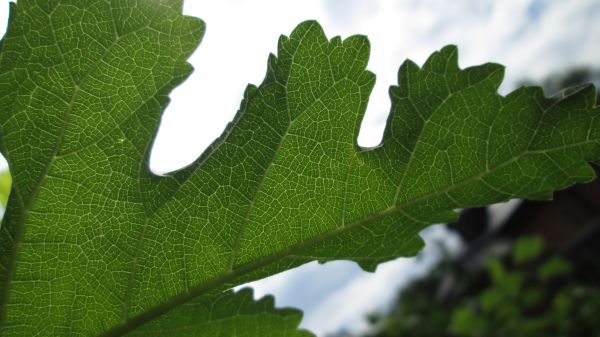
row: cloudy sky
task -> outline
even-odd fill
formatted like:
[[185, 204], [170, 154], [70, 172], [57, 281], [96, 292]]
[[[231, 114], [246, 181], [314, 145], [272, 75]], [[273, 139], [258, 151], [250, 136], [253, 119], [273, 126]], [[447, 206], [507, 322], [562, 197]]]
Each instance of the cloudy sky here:
[[[309, 19], [319, 20], [328, 36], [362, 34], [369, 36], [372, 52], [368, 68], [378, 76], [359, 138], [359, 145], [372, 146], [379, 142], [389, 107], [387, 88], [396, 82], [397, 68], [407, 57], [420, 64], [434, 51], [448, 44], [458, 44], [461, 67], [492, 61], [507, 65], [506, 80], [501, 90], [504, 94], [522, 80], [540, 80], [550, 74], [578, 66], [600, 66], [600, 0], [451, 0], [213, 0], [187, 0], [185, 14], [201, 17], [208, 24], [205, 39], [190, 61], [196, 70], [189, 80], [171, 94], [172, 102], [165, 113], [150, 163], [153, 172], [166, 173], [191, 163], [222, 130], [235, 113], [247, 83], [259, 84], [264, 77], [268, 52], [275, 52], [279, 34], [289, 34], [299, 22]], [[434, 245], [429, 245], [422, 259], [401, 259], [381, 266], [375, 274], [366, 274], [350, 262], [329, 263], [323, 266], [311, 264], [254, 284], [258, 295], [275, 293], [278, 305], [298, 306], [305, 310], [304, 326], [323, 336], [342, 327], [353, 329], [363, 327], [363, 313], [385, 305], [396, 288], [427, 268], [438, 254]], [[449, 236], [440, 226], [425, 233], [429, 241]], [[8, 1], [3, 0], [0, 16], [1, 23], [6, 22]]]

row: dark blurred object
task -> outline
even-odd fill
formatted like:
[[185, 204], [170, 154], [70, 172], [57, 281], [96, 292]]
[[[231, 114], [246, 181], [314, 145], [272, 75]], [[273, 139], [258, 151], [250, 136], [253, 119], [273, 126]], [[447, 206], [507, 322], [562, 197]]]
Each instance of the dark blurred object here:
[[[577, 68], [564, 73], [559, 73], [551, 75], [545, 80], [541, 84], [545, 91], [546, 95], [552, 96], [567, 88], [576, 87], [585, 84], [591, 84], [595, 85], [597, 92], [600, 92], [600, 69], [581, 68]], [[523, 85], [534, 85], [539, 86], [540, 84], [529, 81], [525, 81], [520, 84]], [[597, 102], [600, 103], [600, 96], [597, 96]]]
[[[573, 87], [588, 83], [594, 84], [598, 90], [600, 86], [600, 70], [594, 70], [587, 68], [579, 68], [563, 74], [556, 74], [551, 76], [542, 83], [542, 86], [546, 92], [548, 94], [552, 95], [566, 88]], [[600, 99], [599, 95], [596, 99]]]

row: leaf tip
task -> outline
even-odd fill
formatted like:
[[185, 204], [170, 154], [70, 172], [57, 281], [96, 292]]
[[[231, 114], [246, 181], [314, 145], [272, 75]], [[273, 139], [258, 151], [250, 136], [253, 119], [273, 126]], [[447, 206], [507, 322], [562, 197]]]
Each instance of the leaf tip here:
[[294, 29], [290, 35], [289, 39], [302, 39], [306, 35], [311, 33], [317, 35], [318, 39], [323, 41], [327, 39], [324, 31], [321, 25], [315, 20], [307, 20], [302, 22]]
[[367, 272], [373, 273], [376, 271], [378, 264], [378, 263], [371, 261], [359, 261], [358, 264], [360, 268]]

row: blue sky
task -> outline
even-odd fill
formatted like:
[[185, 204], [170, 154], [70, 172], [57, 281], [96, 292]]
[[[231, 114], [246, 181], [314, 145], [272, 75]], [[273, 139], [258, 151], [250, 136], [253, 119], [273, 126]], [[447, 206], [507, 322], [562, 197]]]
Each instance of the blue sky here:
[[[389, 107], [387, 88], [396, 82], [397, 68], [407, 57], [420, 64], [434, 51], [448, 44], [459, 45], [460, 61], [462, 67], [493, 61], [506, 65], [506, 80], [500, 91], [504, 94], [523, 79], [538, 81], [551, 74], [577, 66], [600, 66], [600, 0], [451, 0], [229, 0], [209, 1], [187, 0], [185, 13], [203, 18], [207, 24], [207, 33], [201, 46], [190, 60], [197, 71], [171, 95], [173, 101], [165, 113], [150, 165], [155, 172], [164, 173], [175, 170], [193, 161], [220, 132], [235, 113], [247, 83], [260, 83], [264, 76], [268, 52], [275, 52], [279, 33], [289, 34], [295, 25], [306, 19], [318, 19], [329, 36], [363, 34], [369, 36], [372, 46], [369, 69], [376, 73], [377, 80], [359, 138], [360, 145], [371, 146], [379, 143]], [[429, 245], [422, 260], [402, 259], [380, 266], [375, 274], [364, 273], [351, 262], [339, 262], [320, 265], [313, 263], [253, 284], [258, 296], [274, 292], [278, 306], [295, 306], [306, 310], [303, 325], [323, 336], [342, 327], [361, 329], [365, 312], [384, 307], [398, 287], [426, 269], [435, 259], [438, 253], [434, 245]], [[449, 237], [441, 227], [436, 227], [425, 234], [429, 241]], [[5, 23], [7, 16], [7, 0], [3, 0], [0, 10], [0, 22]]]

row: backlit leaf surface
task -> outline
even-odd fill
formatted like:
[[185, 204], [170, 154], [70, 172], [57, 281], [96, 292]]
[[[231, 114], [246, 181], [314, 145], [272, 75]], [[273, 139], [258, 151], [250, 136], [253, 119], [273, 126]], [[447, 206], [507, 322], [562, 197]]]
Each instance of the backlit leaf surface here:
[[20, 0], [11, 9], [11, 22], [0, 53], [0, 108], [1, 148], [13, 173], [13, 188], [0, 234], [1, 331], [4, 336], [96, 336], [167, 330], [178, 322], [180, 336], [200, 336], [193, 326], [210, 326], [206, 305], [227, 305], [258, 312], [254, 320], [232, 320], [217, 329], [247, 332], [252, 337], [249, 321], [280, 332], [290, 327], [288, 314], [257, 303], [241, 305], [236, 300], [249, 295], [223, 295], [222, 290], [315, 260], [349, 259], [372, 271], [379, 262], [415, 254], [423, 244], [417, 234], [426, 225], [455, 219], [455, 208], [484, 205], [516, 197], [549, 198], [554, 190], [594, 178], [587, 162], [600, 158], [600, 114], [592, 87], [583, 88], [563, 98], [547, 99], [539, 88], [522, 88], [504, 97], [496, 94], [504, 69], [495, 63], [459, 70], [456, 47], [449, 46], [433, 54], [422, 68], [407, 60], [400, 68], [398, 87], [391, 87], [392, 108], [381, 147], [362, 150], [355, 142], [375, 76], [366, 70], [370, 46], [365, 36], [327, 39], [317, 22], [304, 22], [278, 43], [277, 54], [269, 57], [265, 81], [259, 86], [249, 86], [235, 120], [197, 162], [169, 177], [156, 177], [148, 171], [148, 156], [169, 92], [192, 71], [186, 60], [200, 41], [205, 25], [198, 19], [181, 16], [181, 0], [58, 1]]

